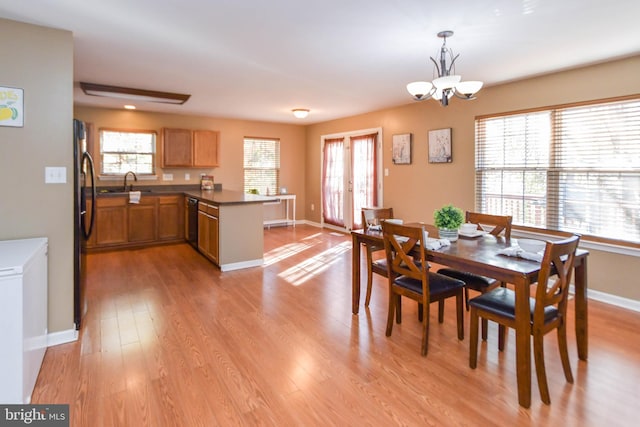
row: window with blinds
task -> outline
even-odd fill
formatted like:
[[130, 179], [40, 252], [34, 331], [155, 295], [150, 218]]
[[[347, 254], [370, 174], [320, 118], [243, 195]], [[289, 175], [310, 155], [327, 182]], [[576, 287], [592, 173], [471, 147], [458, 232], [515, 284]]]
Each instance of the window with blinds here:
[[100, 173], [103, 175], [119, 175], [124, 174], [129, 171], [133, 171], [138, 175], [151, 175], [155, 173], [155, 161], [156, 133], [152, 131], [125, 131], [105, 129], [100, 129], [100, 154], [101, 158], [100, 167]]
[[574, 232], [606, 239], [640, 242], [640, 99], [612, 101], [476, 119], [476, 209], [484, 213], [512, 215], [514, 224], [553, 230]]
[[277, 194], [279, 190], [280, 148], [280, 141], [276, 139], [244, 138], [244, 192], [256, 193], [264, 195], [271, 194]]

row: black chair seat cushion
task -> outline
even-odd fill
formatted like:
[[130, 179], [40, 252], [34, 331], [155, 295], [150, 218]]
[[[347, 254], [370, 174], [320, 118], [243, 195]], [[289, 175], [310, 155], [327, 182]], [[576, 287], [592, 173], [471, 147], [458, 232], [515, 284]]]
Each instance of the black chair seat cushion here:
[[[500, 287], [469, 300], [469, 305], [477, 308], [513, 319], [515, 319], [515, 292], [510, 289]], [[556, 307], [552, 306], [547, 306], [544, 311], [545, 323], [557, 317], [558, 311]], [[535, 298], [530, 298], [530, 306], [531, 320], [533, 320], [533, 315], [535, 307]]]
[[[429, 287], [431, 296], [436, 297], [442, 294], [449, 294], [453, 292], [458, 288], [463, 288], [465, 284], [462, 281], [435, 273], [429, 272]], [[400, 276], [395, 279], [395, 284], [402, 287], [418, 293], [422, 293], [422, 284], [421, 280], [416, 279], [405, 276]]]
[[485, 292], [488, 288], [496, 284], [497, 280], [492, 278], [479, 275], [464, 271], [457, 270], [450, 268], [442, 268], [437, 271], [440, 274], [460, 280], [464, 281], [468, 288], [476, 290], [481, 292]]
[[386, 277], [387, 275], [387, 260], [385, 259], [378, 259], [380, 260], [373, 261], [371, 265], [372, 271], [373, 271]]

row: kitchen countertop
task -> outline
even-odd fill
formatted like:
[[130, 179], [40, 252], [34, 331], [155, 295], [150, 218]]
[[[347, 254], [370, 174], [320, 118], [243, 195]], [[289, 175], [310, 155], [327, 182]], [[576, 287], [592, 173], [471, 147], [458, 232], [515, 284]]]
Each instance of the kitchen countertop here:
[[211, 203], [215, 205], [227, 205], [253, 203], [275, 202], [279, 200], [277, 196], [266, 196], [244, 193], [239, 191], [223, 190], [218, 191], [208, 190], [196, 190], [194, 191], [185, 191], [184, 194], [189, 197], [195, 197], [201, 201]]
[[[141, 191], [143, 196], [146, 194], [153, 195], [170, 195], [175, 194], [179, 195], [183, 194], [187, 191], [192, 191], [199, 190], [199, 185], [149, 185], [145, 186], [141, 185], [133, 185], [133, 191]], [[97, 197], [117, 197], [128, 196], [129, 190], [125, 191], [121, 185], [119, 186], [96, 187]], [[85, 191], [89, 192], [89, 188], [85, 188]]]
[[[201, 201], [210, 203], [216, 205], [228, 205], [252, 203], [276, 202], [279, 200], [277, 195], [271, 196], [266, 196], [244, 193], [240, 191], [226, 190], [201, 190], [198, 185], [153, 186], [138, 186], [134, 185], [133, 191], [142, 191], [142, 198], [146, 195], [153, 196], [177, 194], [182, 194], [188, 197], [194, 197]], [[97, 197], [128, 197], [129, 191], [124, 191], [121, 186], [116, 187], [97, 187]]]

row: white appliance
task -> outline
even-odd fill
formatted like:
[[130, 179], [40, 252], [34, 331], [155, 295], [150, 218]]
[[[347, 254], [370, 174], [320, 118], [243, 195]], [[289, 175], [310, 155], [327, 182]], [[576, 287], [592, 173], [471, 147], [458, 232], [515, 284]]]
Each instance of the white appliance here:
[[0, 241], [0, 404], [30, 404], [32, 394], [47, 346], [47, 287], [47, 264], [48, 238], [32, 238], [29, 239]]

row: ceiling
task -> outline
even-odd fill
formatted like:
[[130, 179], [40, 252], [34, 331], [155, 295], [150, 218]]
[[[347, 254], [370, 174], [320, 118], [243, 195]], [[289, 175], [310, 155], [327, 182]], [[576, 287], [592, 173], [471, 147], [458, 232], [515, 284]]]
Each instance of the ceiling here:
[[[136, 103], [139, 110], [301, 124], [310, 124], [413, 102], [405, 88], [407, 82], [433, 79], [433, 68], [428, 58], [437, 54], [442, 41], [435, 35], [443, 29], [456, 32], [446, 44], [460, 55], [455, 65], [464, 80], [481, 80], [490, 85], [640, 53], [640, 1], [632, 0], [325, 0], [316, 2], [292, 0], [0, 0], [0, 17], [74, 32], [74, 99], [77, 104], [121, 108], [123, 100], [84, 95], [79, 88], [78, 81], [144, 89], [192, 94], [184, 105]], [[290, 110], [303, 107], [312, 110], [307, 119], [295, 119]]]

